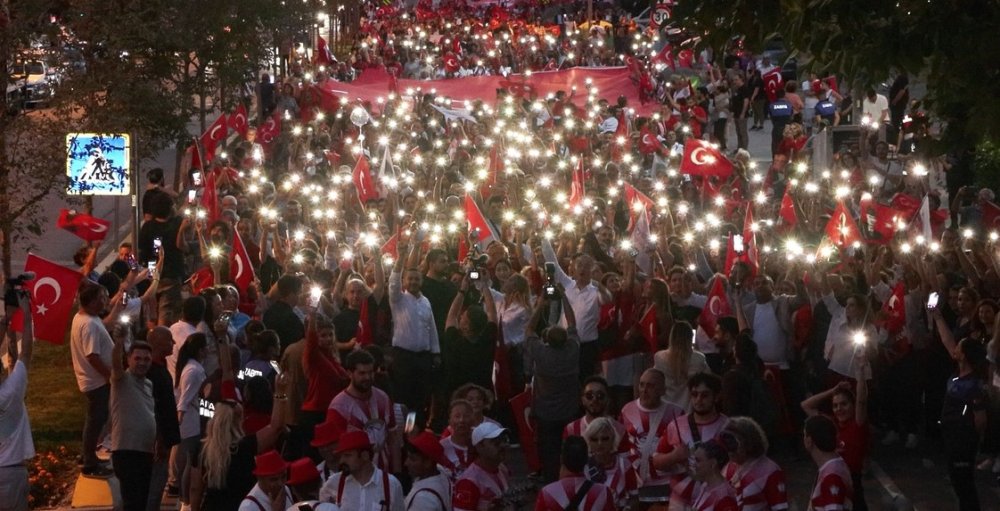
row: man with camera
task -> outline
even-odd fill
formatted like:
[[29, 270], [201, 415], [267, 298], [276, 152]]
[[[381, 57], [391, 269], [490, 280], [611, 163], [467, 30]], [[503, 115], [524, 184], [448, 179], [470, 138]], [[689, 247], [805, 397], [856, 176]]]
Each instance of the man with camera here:
[[[15, 291], [9, 282], [5, 298], [5, 315], [0, 321], [0, 338], [7, 338], [7, 352], [10, 362], [9, 372], [0, 382], [0, 488], [4, 489], [3, 499], [0, 503], [0, 511], [26, 511], [28, 507], [29, 482], [25, 461], [34, 457], [35, 453], [25, 401], [28, 379], [28, 370], [32, 360], [33, 338], [30, 303], [27, 292]], [[10, 327], [10, 319], [19, 306], [23, 316], [23, 335], [19, 349], [16, 335]]]
[[[558, 479], [559, 463], [563, 429], [576, 417], [579, 406], [578, 398], [580, 385], [579, 374], [581, 350], [580, 338], [577, 332], [575, 315], [562, 284], [549, 284], [536, 306], [533, 317], [528, 323], [524, 347], [524, 359], [525, 377], [533, 391], [534, 397], [532, 412], [538, 420], [538, 452], [543, 464], [542, 473], [545, 481], [550, 482]], [[538, 331], [540, 318], [554, 307], [562, 305], [567, 327], [553, 325]]]

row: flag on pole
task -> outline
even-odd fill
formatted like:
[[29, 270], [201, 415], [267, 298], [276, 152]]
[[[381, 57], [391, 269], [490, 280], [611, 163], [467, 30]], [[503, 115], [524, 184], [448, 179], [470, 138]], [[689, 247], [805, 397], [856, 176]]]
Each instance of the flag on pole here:
[[[31, 294], [31, 316], [34, 337], [54, 344], [62, 344], [67, 333], [79, 284], [83, 277], [80, 272], [57, 264], [45, 259], [29, 253], [25, 265], [25, 272], [33, 272], [36, 278], [23, 284], [23, 288]], [[23, 331], [23, 313], [18, 309], [11, 318], [11, 328], [18, 332]]]

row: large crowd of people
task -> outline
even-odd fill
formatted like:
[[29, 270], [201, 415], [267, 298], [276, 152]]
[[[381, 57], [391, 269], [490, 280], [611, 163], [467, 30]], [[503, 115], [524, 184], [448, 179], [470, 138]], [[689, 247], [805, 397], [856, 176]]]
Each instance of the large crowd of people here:
[[[94, 272], [94, 246], [80, 252], [84, 275], [69, 336], [76, 379], [87, 404], [81, 463], [86, 477], [118, 477], [124, 510], [160, 510], [163, 494], [177, 496], [184, 510], [434, 510], [560, 509], [784, 510], [797, 498], [823, 510], [867, 509], [862, 483], [876, 427], [884, 444], [942, 442], [961, 510], [979, 509], [974, 470], [1000, 470], [998, 266], [993, 191], [962, 188], [948, 200], [947, 158], [931, 153], [932, 123], [910, 99], [904, 74], [887, 96], [867, 90], [861, 115], [851, 115], [834, 79], [811, 76], [769, 83], [770, 60], [680, 46], [671, 51], [621, 10], [597, 5], [595, 21], [574, 17], [575, 6], [542, 12], [421, 3], [412, 11], [372, 8], [346, 61], [295, 63], [276, 86], [267, 77], [254, 102], [258, 122], [220, 150], [189, 149], [180, 191], [166, 186], [162, 169], [149, 171], [137, 246], [123, 244], [111, 266]], [[607, 98], [589, 84], [541, 98], [510, 89], [462, 106], [430, 93], [390, 94], [375, 104], [344, 99], [332, 107], [313, 96], [315, 84], [382, 66], [401, 77], [438, 78], [611, 65], [627, 65], [658, 108], [642, 117], [624, 97]], [[33, 450], [24, 407], [0, 421], [23, 420], [0, 436], [0, 483], [19, 482]], [[782, 466], [770, 457], [783, 450], [809, 455], [819, 470], [811, 495], [788, 495]], [[22, 403], [31, 355], [30, 319], [21, 341], [7, 343], [15, 363], [0, 389], [0, 403]], [[771, 151], [750, 155], [748, 133], [772, 125]], [[830, 128], [851, 122], [859, 136], [830, 147]], [[528, 468], [512, 473], [506, 456], [519, 443]], [[106, 436], [111, 466], [97, 455]]]

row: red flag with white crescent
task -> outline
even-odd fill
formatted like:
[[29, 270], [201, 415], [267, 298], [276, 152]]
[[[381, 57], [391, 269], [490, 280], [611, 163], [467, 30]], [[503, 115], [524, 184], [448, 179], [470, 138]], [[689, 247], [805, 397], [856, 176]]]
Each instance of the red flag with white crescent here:
[[397, 231], [381, 246], [380, 250], [380, 254], [385, 255], [390, 255], [394, 260], [398, 259], [398, 246], [399, 232]]
[[844, 248], [858, 242], [863, 240], [859, 229], [855, 221], [842, 201], [839, 201], [824, 231], [832, 244], [840, 248]]
[[650, 130], [648, 126], [644, 126], [640, 131], [639, 140], [639, 150], [643, 155], [647, 155], [659, 152], [663, 152], [664, 148], [657, 135]]
[[59, 216], [57, 220], [57, 227], [64, 229], [75, 235], [85, 241], [99, 241], [104, 239], [107, 235], [111, 224], [107, 221], [96, 217], [64, 208], [60, 210]]
[[191, 293], [195, 295], [199, 294], [203, 290], [213, 286], [215, 284], [214, 279], [214, 273], [211, 267], [206, 265], [201, 268], [192, 274], [187, 281], [190, 285]]
[[215, 176], [215, 172], [205, 172], [204, 187], [201, 197], [201, 204], [206, 212], [207, 226], [219, 218], [219, 206], [218, 193]]
[[255, 272], [248, 253], [238, 232], [235, 229], [232, 244], [232, 249], [229, 255], [229, 276], [231, 281], [237, 288], [240, 292], [242, 296], [246, 294], [247, 290], [255, 278]]
[[270, 146], [276, 139], [281, 132], [282, 122], [280, 115], [276, 112], [268, 118], [262, 125], [260, 125], [257, 131], [257, 139], [262, 146], [268, 150]]
[[798, 222], [793, 200], [789, 188], [786, 187], [780, 206], [779, 216], [783, 221], [784, 226], [788, 228], [793, 228]]
[[762, 76], [764, 83], [765, 92], [770, 102], [777, 100], [777, 92], [783, 85], [783, 80], [780, 68], [776, 68]]
[[536, 421], [533, 416], [531, 408], [533, 401], [533, 395], [531, 390], [527, 390], [510, 399], [509, 403], [518, 427], [517, 429], [522, 451], [524, 455], [526, 464], [530, 471], [537, 471], [541, 469], [541, 462], [537, 448], [536, 435]]
[[228, 127], [240, 134], [243, 139], [246, 138], [249, 126], [248, 121], [246, 108], [241, 102], [234, 112], [229, 115], [228, 120]]
[[580, 204], [583, 200], [585, 195], [584, 183], [585, 179], [585, 172], [583, 166], [583, 160], [582, 158], [578, 160], [577, 168], [572, 172], [571, 191], [568, 201], [569, 206], [573, 208]]
[[494, 144], [491, 148], [489, 156], [487, 175], [483, 183], [480, 187], [480, 194], [484, 199], [490, 197], [495, 186], [496, 186], [499, 174], [504, 168], [504, 160], [498, 152], [498, 145]]
[[727, 178], [732, 174], [734, 169], [733, 165], [718, 148], [707, 142], [691, 138], [685, 142], [683, 158], [680, 167], [680, 173], [686, 174]]
[[708, 295], [705, 307], [702, 309], [698, 319], [698, 323], [709, 337], [714, 336], [719, 318], [734, 315], [728, 300], [723, 283], [721, 278], [715, 278]]
[[649, 306], [641, 318], [638, 324], [643, 337], [647, 344], [647, 352], [654, 353], [660, 349], [658, 345], [659, 327], [655, 306]]
[[201, 142], [205, 153], [204, 155], [205, 163], [209, 163], [213, 160], [215, 150], [218, 144], [224, 140], [228, 133], [227, 120], [227, 116], [224, 114], [219, 116], [201, 137]]
[[[25, 272], [35, 272], [36, 278], [23, 284], [23, 289], [30, 293], [31, 303], [31, 313], [34, 338], [57, 344], [63, 344], [68, 329], [79, 284], [83, 277], [80, 272], [57, 264], [29, 253], [25, 265]], [[23, 331], [23, 317], [19, 308], [11, 317], [11, 328], [18, 332]], [[17, 304], [7, 304], [13, 306]]]
[[373, 199], [377, 199], [379, 196], [374, 179], [371, 173], [370, 165], [366, 156], [362, 154], [357, 161], [352, 174], [354, 183], [359, 201], [364, 204]]

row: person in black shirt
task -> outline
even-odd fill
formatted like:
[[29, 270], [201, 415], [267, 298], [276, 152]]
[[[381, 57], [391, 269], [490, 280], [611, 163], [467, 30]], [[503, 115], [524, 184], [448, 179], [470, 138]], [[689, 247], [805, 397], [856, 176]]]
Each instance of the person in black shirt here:
[[442, 355], [442, 371], [445, 376], [448, 396], [463, 384], [472, 383], [491, 389], [494, 357], [498, 334], [496, 309], [492, 294], [488, 289], [482, 293], [484, 306], [472, 305], [462, 311], [466, 294], [469, 290], [471, 281], [467, 275], [463, 280], [461, 287], [452, 302], [448, 315], [441, 349]]
[[277, 332], [280, 340], [282, 353], [291, 344], [305, 337], [305, 330], [303, 322], [294, 311], [294, 307], [298, 304], [303, 285], [302, 279], [297, 276], [287, 274], [280, 277], [276, 284], [276, 295], [273, 302], [263, 315], [262, 320], [266, 327]]
[[[156, 297], [158, 305], [158, 325], [170, 325], [179, 317], [182, 301], [181, 288], [187, 275], [184, 259], [183, 233], [191, 226], [190, 218], [182, 218], [175, 215], [173, 201], [166, 193], [150, 196], [149, 205], [154, 219], [144, 222], [139, 231], [138, 242], [139, 260], [144, 264], [157, 261], [159, 251], [163, 250], [163, 260], [159, 275], [153, 277], [159, 279]], [[158, 242], [159, 248], [155, 246]]]
[[147, 174], [148, 184], [141, 199], [141, 203], [143, 218], [143, 222], [148, 221], [153, 219], [152, 202], [152, 197], [161, 194], [166, 195], [173, 200], [177, 197], [173, 192], [165, 188], [164, 183], [165, 178], [163, 169], [158, 167], [150, 170]]
[[987, 424], [987, 398], [983, 383], [986, 371], [986, 347], [977, 340], [967, 337], [957, 343], [939, 308], [934, 307], [931, 313], [942, 343], [957, 363], [958, 374], [948, 381], [941, 413], [940, 427], [947, 454], [949, 475], [954, 490], [958, 499], [960, 511], [979, 511], [980, 505], [975, 483], [975, 466], [977, 451]]
[[753, 116], [753, 124], [750, 130], [762, 130], [765, 117], [764, 112], [767, 101], [767, 97], [764, 90], [764, 83], [760, 71], [755, 67], [751, 67], [747, 81], [748, 100], [749, 100]]
[[749, 112], [750, 106], [748, 89], [742, 77], [737, 76], [732, 79], [730, 102], [730, 108], [736, 129], [737, 137], [737, 149], [747, 149], [748, 143], [747, 116]]

